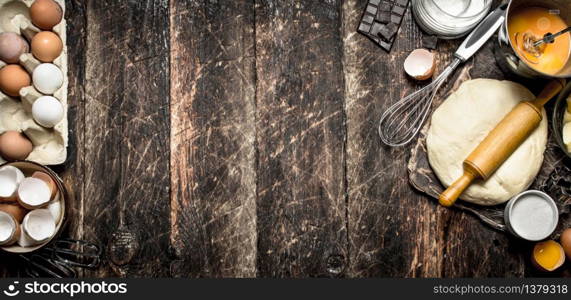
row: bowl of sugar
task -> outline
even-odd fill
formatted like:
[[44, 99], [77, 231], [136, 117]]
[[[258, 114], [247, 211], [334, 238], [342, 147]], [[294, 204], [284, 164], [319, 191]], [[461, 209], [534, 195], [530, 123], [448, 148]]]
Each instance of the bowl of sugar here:
[[528, 190], [513, 197], [506, 206], [504, 216], [507, 229], [515, 236], [528, 241], [540, 241], [546, 239], [553, 233], [557, 226], [559, 219], [559, 212], [555, 201], [548, 195], [540, 191], [534, 190]]

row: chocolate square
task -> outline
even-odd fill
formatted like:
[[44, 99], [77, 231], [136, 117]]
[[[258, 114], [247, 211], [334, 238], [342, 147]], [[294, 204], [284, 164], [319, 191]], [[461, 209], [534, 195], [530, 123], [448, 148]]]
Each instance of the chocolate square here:
[[391, 3], [384, 1], [382, 1], [384, 2], [379, 5], [379, 10], [384, 11], [391, 11], [392, 6]]
[[381, 40], [377, 43], [379, 43], [379, 47], [380, 45], [384, 50], [389, 51], [391, 50], [393, 42], [392, 41], [390, 42], [386, 42]]
[[376, 5], [378, 6], [381, 0], [370, 0], [369, 3], [370, 4]]
[[410, 0], [397, 0], [396, 3], [398, 5], [404, 7], [406, 7], [409, 1]]
[[397, 15], [402, 16], [403, 16], [405, 12], [405, 8], [398, 6], [393, 6], [392, 12]]
[[376, 17], [376, 20], [384, 24], [386, 24], [390, 22], [391, 20], [391, 13], [388, 11], [383, 11], [379, 10]]
[[391, 14], [390, 19], [391, 22], [397, 25], [401, 23], [402, 17], [394, 14]]
[[367, 12], [373, 15], [376, 15], [377, 11], [377, 7], [372, 5], [368, 5], [366, 9]]
[[378, 22], [374, 22], [374, 25], [373, 23], [372, 27], [369, 32], [370, 32], [370, 34], [374, 36], [378, 36], [380, 31], [381, 31], [384, 25]]
[[362, 21], [369, 24], [372, 24], [375, 18], [371, 15], [367, 14], [366, 13], [363, 17]]
[[363, 32], [368, 33], [370, 31], [371, 27], [371, 25], [365, 23], [361, 23], [358, 30], [362, 31]]
[[[398, 30], [398, 26], [393, 23], [390, 23], [381, 27], [377, 34], [378, 35], [383, 39], [386, 41], [390, 41], [395, 34], [396, 34]], [[372, 34], [374, 33], [372, 32], [371, 32]]]

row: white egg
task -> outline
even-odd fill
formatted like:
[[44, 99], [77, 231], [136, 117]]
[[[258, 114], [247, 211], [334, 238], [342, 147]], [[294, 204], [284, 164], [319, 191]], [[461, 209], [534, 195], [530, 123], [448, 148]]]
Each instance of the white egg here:
[[32, 107], [32, 114], [35, 121], [40, 125], [44, 127], [51, 128], [58, 124], [62, 120], [64, 116], [64, 110], [63, 106], [60, 101], [55, 98], [51, 96], [42, 96], [35, 101]]
[[53, 64], [49, 63], [44, 63], [36, 67], [33, 73], [33, 83], [35, 88], [39, 91], [44, 94], [52, 94], [60, 88], [63, 84], [64, 77], [62, 71], [58, 67]]

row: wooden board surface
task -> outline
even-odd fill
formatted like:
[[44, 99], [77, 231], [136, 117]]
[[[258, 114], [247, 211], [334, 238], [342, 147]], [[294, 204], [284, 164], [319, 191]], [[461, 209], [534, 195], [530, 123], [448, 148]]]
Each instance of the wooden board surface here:
[[[502, 277], [539, 276], [529, 269], [529, 246], [486, 227], [469, 214], [440, 207], [433, 201], [408, 185], [407, 168], [411, 148], [387, 148], [381, 144], [376, 128], [379, 116], [390, 104], [423, 85], [406, 77], [401, 66], [410, 51], [421, 46], [421, 33], [408, 10], [390, 55], [355, 31], [367, 0], [284, 1], [276, 0], [200, 1], [196, 0], [96, 1], [67, 0], [67, 14], [70, 49], [70, 158], [65, 165], [56, 168], [72, 191], [74, 200], [64, 236], [95, 241], [106, 250], [102, 266], [94, 270], [81, 271], [83, 276], [202, 277]], [[467, 74], [485, 77], [498, 77], [489, 43], [475, 58], [457, 71], [445, 89], [453, 88], [455, 80]], [[460, 41], [440, 42], [437, 52], [439, 72], [443, 68]], [[3, 276], [20, 275], [17, 263], [5, 263], [0, 271]], [[490, 73], [471, 73], [474, 68], [490, 69]]]

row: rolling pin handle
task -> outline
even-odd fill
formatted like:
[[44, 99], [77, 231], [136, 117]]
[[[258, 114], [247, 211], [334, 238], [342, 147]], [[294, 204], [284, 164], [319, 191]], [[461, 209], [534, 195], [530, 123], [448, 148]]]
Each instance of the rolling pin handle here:
[[549, 82], [532, 103], [538, 108], [541, 109], [546, 103], [560, 92], [564, 87], [566, 83], [566, 79], [554, 79]]
[[444, 192], [440, 194], [439, 198], [439, 202], [442, 206], [449, 207], [453, 205], [465, 189], [469, 186], [476, 176], [470, 172], [464, 171], [463, 175], [447, 188]]

